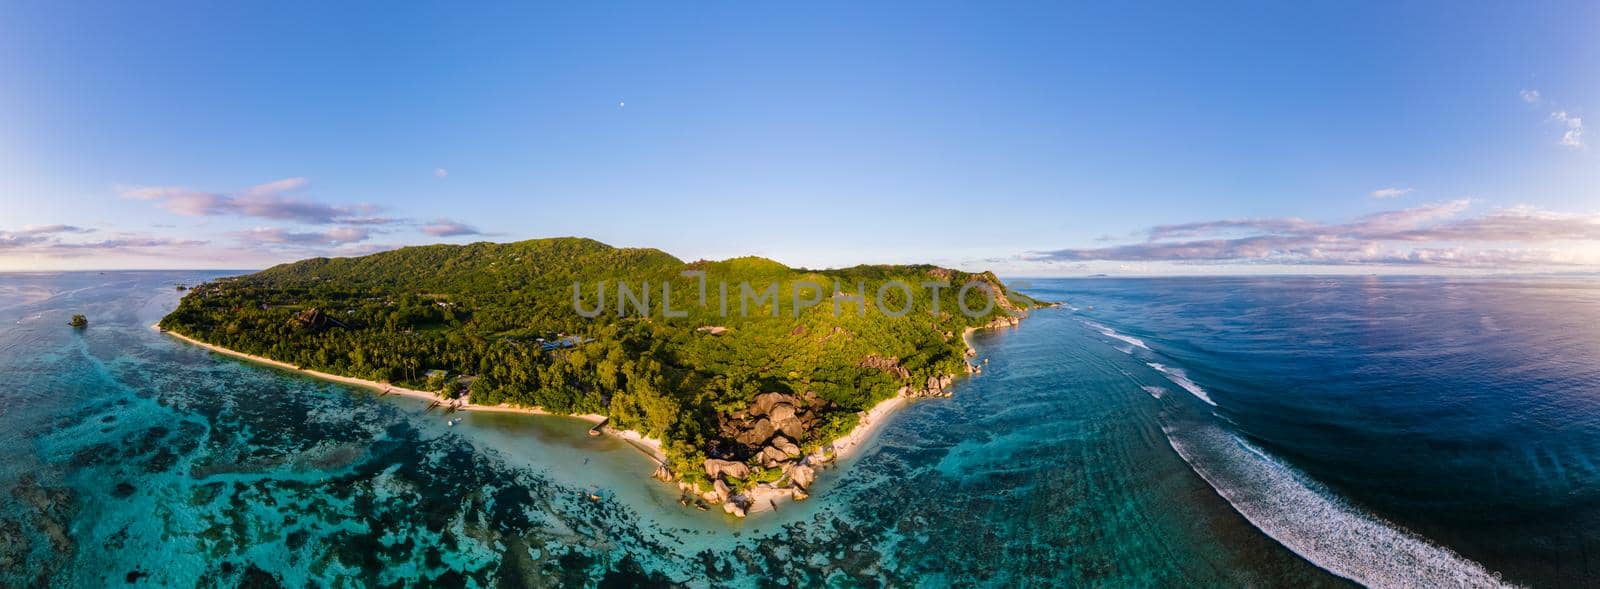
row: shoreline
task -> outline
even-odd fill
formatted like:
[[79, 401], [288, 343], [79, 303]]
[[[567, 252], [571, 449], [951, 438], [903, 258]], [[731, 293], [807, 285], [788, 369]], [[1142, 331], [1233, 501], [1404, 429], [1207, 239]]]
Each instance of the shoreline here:
[[[833, 450], [832, 462], [843, 460], [854, 454], [859, 448], [860, 444], [872, 435], [884, 423], [884, 418], [888, 417], [916, 398], [898, 393], [880, 402], [864, 412], [859, 423], [849, 433], [822, 445]], [[966, 347], [962, 361], [970, 367], [975, 366], [966, 360], [966, 356], [974, 355], [976, 349], [969, 336], [981, 329], [991, 329], [1001, 327], [997, 325], [986, 325], [979, 327], [968, 327], [964, 329], [961, 337]], [[962, 376], [970, 377], [977, 374], [970, 371]]]
[[861, 444], [873, 435], [883, 424], [885, 419], [900, 409], [909, 402], [912, 398], [897, 394], [882, 401], [865, 411], [860, 421], [850, 432], [826, 444], [833, 450], [833, 462], [847, 459], [860, 449]]
[[[835, 467], [858, 452], [865, 441], [871, 438], [890, 417], [918, 397], [897, 392], [892, 396], [883, 400], [863, 412], [857, 425], [844, 435], [822, 444], [817, 451], [807, 455], [796, 465], [816, 470]], [[798, 499], [792, 489], [779, 487], [772, 483], [760, 483], [743, 495], [749, 506], [735, 514], [741, 516], [769, 511], [776, 512], [782, 503], [803, 500], [805, 488], [801, 488], [802, 494]], [[966, 375], [949, 375], [956, 378], [963, 376], [970, 377], [980, 373], [981, 365], [975, 365], [967, 359], [976, 356], [976, 349], [970, 336], [981, 329], [995, 329], [1020, 325], [1018, 321], [993, 323], [964, 328], [961, 337], [964, 344], [963, 363], [967, 365]]]
[[[163, 334], [212, 352], [289, 371], [321, 380], [424, 400], [443, 402], [437, 394], [397, 386], [384, 383], [302, 368], [289, 363], [230, 349], [198, 340], [174, 331], [161, 329], [157, 323], [150, 327]], [[508, 405], [487, 405], [477, 404], [461, 399], [455, 410], [578, 418], [598, 426], [608, 421], [606, 416], [594, 414], [564, 415], [550, 412], [537, 407], [523, 407]], [[666, 464], [665, 456], [661, 449], [662, 442], [632, 430], [621, 430], [605, 427], [601, 429], [615, 436], [652, 459], [658, 466]]]
[[[844, 435], [824, 443], [814, 452], [805, 456], [795, 465], [814, 470], [834, 468], [860, 451], [865, 442], [878, 432], [887, 419], [918, 397], [898, 392], [862, 412], [859, 423]], [[651, 459], [659, 468], [648, 476], [664, 483], [671, 482], [673, 477], [662, 477], [668, 466], [661, 441], [632, 430], [619, 430], [606, 426], [608, 417], [597, 414], [569, 415], [557, 414], [535, 407], [522, 407], [507, 405], [482, 405], [463, 400], [456, 405], [457, 410], [547, 416], [573, 417], [593, 423], [604, 432], [615, 436]], [[237, 351], [201, 341], [174, 331], [164, 330], [155, 324], [150, 327], [161, 333], [215, 353], [286, 370], [317, 379], [430, 401], [440, 401], [436, 394], [363, 379], [301, 368], [285, 362]], [[769, 483], [758, 483], [739, 498], [748, 506], [725, 512], [739, 516], [777, 510], [780, 504], [804, 499], [804, 486], [797, 500], [794, 489]], [[1014, 327], [1021, 322], [1014, 319], [1010, 322], [998, 322], [963, 329], [961, 336], [964, 345], [963, 362], [967, 367], [966, 375], [949, 375], [953, 378], [978, 374], [969, 359], [977, 354], [970, 336], [979, 330]], [[713, 491], [693, 489], [693, 494], [708, 498], [716, 496]], [[679, 482], [679, 491], [691, 491]]]

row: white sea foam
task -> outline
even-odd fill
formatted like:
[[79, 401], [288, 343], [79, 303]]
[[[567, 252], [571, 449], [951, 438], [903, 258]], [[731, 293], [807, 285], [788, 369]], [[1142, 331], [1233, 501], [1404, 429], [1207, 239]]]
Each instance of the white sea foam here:
[[1317, 481], [1218, 426], [1206, 424], [1179, 428], [1163, 426], [1170, 444], [1180, 456], [1251, 524], [1295, 553], [1329, 572], [1372, 587], [1507, 587], [1496, 574], [1446, 548], [1434, 544], [1390, 522], [1357, 509]]
[[1188, 378], [1186, 372], [1181, 368], [1169, 367], [1159, 363], [1147, 363], [1147, 365], [1161, 373], [1174, 383], [1209, 405], [1218, 406], [1200, 386]]
[[1084, 324], [1098, 331], [1104, 335], [1143, 349], [1149, 350], [1150, 348], [1140, 339], [1122, 334], [1111, 328], [1101, 324], [1091, 321], [1083, 321]]
[[1156, 399], [1160, 399], [1168, 392], [1164, 388], [1156, 386], [1141, 386], [1142, 389]]

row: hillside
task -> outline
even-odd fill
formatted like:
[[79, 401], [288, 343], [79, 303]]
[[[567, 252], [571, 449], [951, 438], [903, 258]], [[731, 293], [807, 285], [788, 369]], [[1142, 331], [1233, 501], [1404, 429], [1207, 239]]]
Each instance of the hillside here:
[[[773, 479], [797, 451], [807, 455], [855, 427], [860, 412], [897, 394], [940, 394], [953, 376], [966, 373], [964, 329], [1009, 323], [1039, 303], [1005, 288], [992, 274], [971, 274], [929, 266], [867, 266], [830, 270], [794, 269], [761, 257], [687, 263], [655, 249], [615, 248], [589, 239], [561, 238], [507, 243], [410, 247], [356, 258], [310, 259], [197, 286], [160, 326], [220, 346], [326, 372], [469, 396], [473, 404], [535, 406], [557, 413], [608, 415], [613, 426], [664, 440], [672, 472], [700, 488], [712, 482], [703, 466], [707, 458], [745, 464], [750, 472], [726, 479], [733, 485]], [[988, 306], [983, 288], [970, 288], [964, 302], [973, 315], [962, 312], [957, 289], [973, 280], [1001, 294]], [[619, 281], [638, 302], [619, 313]], [[922, 285], [930, 280], [951, 285], [936, 292]], [[848, 299], [863, 293], [868, 309]], [[575, 308], [574, 283], [582, 296]]]

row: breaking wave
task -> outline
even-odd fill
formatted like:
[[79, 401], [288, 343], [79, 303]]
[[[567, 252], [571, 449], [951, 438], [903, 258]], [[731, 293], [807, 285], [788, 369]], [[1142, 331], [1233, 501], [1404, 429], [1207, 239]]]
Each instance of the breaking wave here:
[[1321, 484], [1246, 441], [1216, 425], [1199, 424], [1180, 427], [1162, 425], [1171, 446], [1187, 463], [1252, 525], [1303, 558], [1332, 573], [1372, 587], [1508, 587], [1498, 575], [1448, 549], [1436, 545], [1396, 525], [1354, 507]]
[[[1225, 414], [1214, 412], [1203, 414], [1180, 411], [1163, 414], [1161, 427], [1172, 449], [1210, 486], [1255, 528], [1312, 564], [1338, 576], [1372, 587], [1508, 587], [1500, 576], [1476, 562], [1356, 506], [1313, 478], [1234, 433]], [[1209, 406], [1218, 406], [1208, 393], [1181, 368], [1148, 361], [1146, 365]], [[1149, 351], [1146, 343], [1096, 322], [1082, 322], [1105, 336]], [[1146, 385], [1139, 388], [1163, 403], [1171, 403], [1168, 387]], [[1128, 354], [1133, 349], [1113, 344], [1117, 350]]]
[[1147, 350], [1151, 350], [1141, 339], [1122, 334], [1111, 328], [1095, 322], [1085, 320], [1083, 323], [1108, 337], [1122, 341], [1136, 347]]
[[1212, 406], [1218, 406], [1199, 385], [1189, 379], [1185, 371], [1179, 368], [1169, 367], [1159, 363], [1147, 363], [1147, 365], [1166, 376], [1171, 381], [1204, 402]]

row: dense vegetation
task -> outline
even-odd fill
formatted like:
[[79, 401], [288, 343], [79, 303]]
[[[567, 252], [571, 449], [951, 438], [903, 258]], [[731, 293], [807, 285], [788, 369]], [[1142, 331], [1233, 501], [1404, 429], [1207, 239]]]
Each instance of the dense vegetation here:
[[[724, 439], [720, 427], [727, 415], [742, 410], [761, 392], [782, 392], [808, 398], [822, 419], [800, 444], [812, 448], [851, 429], [862, 411], [906, 386], [920, 388], [929, 377], [964, 372], [962, 331], [1037, 304], [1026, 296], [1005, 291], [992, 274], [970, 274], [928, 266], [869, 266], [819, 271], [792, 269], [761, 257], [686, 263], [655, 249], [617, 249], [589, 239], [558, 238], [502, 244], [416, 246], [357, 258], [311, 259], [194, 287], [160, 326], [214, 344], [323, 371], [470, 396], [472, 403], [535, 406], [559, 413], [607, 414], [616, 425], [663, 439], [675, 471], [691, 475], [707, 453], [742, 458]], [[958, 288], [973, 280], [998, 290], [1000, 301], [981, 316], [967, 316], [958, 304], [977, 311], [989, 307], [984, 288], [971, 288], [960, 302]], [[619, 314], [618, 280], [650, 308], [645, 314], [631, 304]], [[774, 284], [778, 296], [754, 303], [741, 297], [741, 281], [758, 296]], [[581, 284], [581, 307], [587, 311], [603, 301], [602, 312], [591, 318], [574, 309], [574, 282]], [[684, 271], [704, 272], [706, 301], [700, 305], [701, 277]], [[818, 304], [795, 311], [795, 296]], [[950, 283], [935, 295], [923, 282]], [[728, 285], [726, 317], [722, 309], [721, 283]], [[897, 280], [907, 288], [886, 287], [878, 300], [881, 285]], [[867, 308], [847, 297], [864, 294]], [[671, 305], [663, 310], [663, 282]]]

